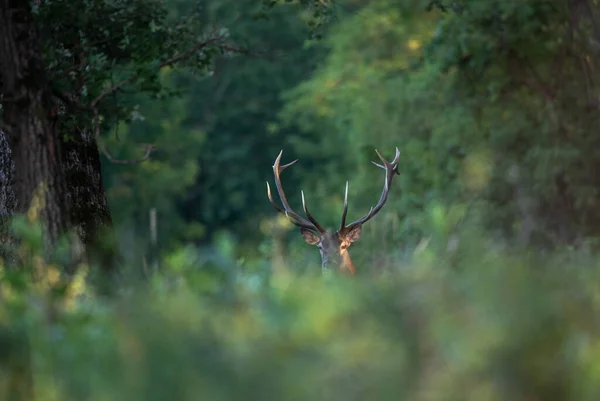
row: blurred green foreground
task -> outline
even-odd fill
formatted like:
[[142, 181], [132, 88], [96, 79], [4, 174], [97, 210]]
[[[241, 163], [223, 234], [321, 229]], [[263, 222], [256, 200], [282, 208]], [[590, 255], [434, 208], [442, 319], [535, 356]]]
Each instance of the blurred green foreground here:
[[69, 280], [34, 256], [25, 257], [27, 268], [19, 273], [3, 268], [0, 283], [0, 399], [65, 400], [437, 400], [598, 400], [600, 395], [600, 325], [600, 271], [597, 257], [580, 252], [540, 256], [498, 250], [475, 235], [464, 235], [451, 251], [433, 243], [421, 246], [401, 262], [391, 262], [375, 276], [363, 275], [354, 280], [316, 275], [282, 273], [259, 276], [241, 269], [211, 281], [217, 270], [192, 262], [162, 270], [141, 283], [122, 282], [116, 296], [99, 296], [85, 267]]

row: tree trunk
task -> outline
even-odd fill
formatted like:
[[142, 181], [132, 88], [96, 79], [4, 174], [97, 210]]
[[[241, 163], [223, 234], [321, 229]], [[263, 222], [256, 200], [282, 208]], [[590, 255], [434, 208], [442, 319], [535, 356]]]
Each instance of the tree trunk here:
[[13, 187], [14, 165], [9, 144], [7, 135], [0, 129], [0, 257], [5, 261], [11, 261], [13, 257], [10, 250], [12, 242], [8, 228], [9, 219], [14, 212], [16, 200]]
[[12, 214], [14, 210], [16, 200], [13, 188], [14, 163], [12, 157], [7, 135], [0, 129], [0, 225], [6, 222]]
[[54, 244], [60, 234], [69, 227], [69, 215], [66, 205], [66, 181], [61, 162], [61, 144], [55, 124], [51, 94], [46, 78], [41, 49], [31, 11], [28, 2], [5, 0], [0, 0], [0, 68], [2, 93], [4, 97], [3, 110], [3, 122], [8, 131], [8, 138], [14, 164], [14, 190], [16, 197], [15, 213], [27, 213], [34, 202], [31, 217], [39, 216], [45, 228], [45, 238], [48, 249]]
[[111, 216], [102, 179], [100, 155], [94, 138], [90, 131], [81, 131], [77, 129], [72, 133], [72, 137], [63, 142], [63, 167], [66, 173], [67, 187], [67, 202], [69, 206], [71, 223], [77, 232], [89, 259], [99, 264], [105, 270], [112, 270], [115, 266], [118, 250], [115, 242]]

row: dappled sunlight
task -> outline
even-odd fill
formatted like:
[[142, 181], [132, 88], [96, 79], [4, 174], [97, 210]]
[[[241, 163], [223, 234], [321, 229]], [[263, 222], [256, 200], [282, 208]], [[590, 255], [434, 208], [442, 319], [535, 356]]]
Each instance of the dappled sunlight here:
[[407, 43], [407, 45], [409, 49], [414, 51], [420, 48], [421, 48], [422, 44], [420, 40], [416, 39], [409, 39]]
[[483, 190], [489, 182], [493, 169], [492, 154], [488, 151], [476, 151], [469, 155], [464, 162], [463, 180], [466, 186], [469, 190], [477, 192]]

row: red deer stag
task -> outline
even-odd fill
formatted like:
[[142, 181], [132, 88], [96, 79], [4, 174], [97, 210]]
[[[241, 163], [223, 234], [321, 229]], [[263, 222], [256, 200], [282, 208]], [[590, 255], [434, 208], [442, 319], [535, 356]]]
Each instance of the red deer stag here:
[[347, 248], [360, 237], [362, 226], [379, 212], [386, 202], [393, 176], [399, 174], [398, 167], [400, 153], [397, 147], [393, 162], [386, 161], [377, 150], [375, 150], [383, 164], [372, 162], [376, 166], [385, 170], [386, 174], [382, 193], [378, 203], [363, 217], [347, 225], [346, 220], [348, 208], [348, 181], [346, 185], [343, 210], [340, 228], [335, 232], [323, 228], [311, 215], [307, 208], [303, 191], [301, 193], [303, 207], [307, 220], [292, 210], [285, 195], [281, 182], [280, 176], [281, 172], [295, 164], [298, 160], [293, 161], [281, 167], [280, 162], [283, 151], [280, 152], [273, 166], [276, 187], [282, 203], [283, 209], [273, 201], [269, 184], [267, 181], [267, 192], [269, 200], [275, 209], [286, 216], [295, 225], [301, 228], [301, 233], [304, 239], [308, 244], [315, 245], [319, 248], [322, 260], [322, 271], [332, 268], [351, 275], [355, 275], [355, 268]]

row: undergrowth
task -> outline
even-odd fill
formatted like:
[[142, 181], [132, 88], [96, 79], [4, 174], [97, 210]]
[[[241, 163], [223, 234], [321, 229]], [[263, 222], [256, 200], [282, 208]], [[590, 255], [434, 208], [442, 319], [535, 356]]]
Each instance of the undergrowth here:
[[26, 240], [21, 242], [22, 269], [0, 269], [0, 399], [79, 400], [345, 400], [598, 400], [600, 395], [600, 267], [596, 255], [573, 250], [544, 255], [498, 248], [478, 235], [463, 235], [451, 250], [435, 243], [422, 244], [408, 257], [393, 259], [375, 275], [364, 274], [354, 279], [292, 272], [259, 273], [238, 265], [227, 272], [188, 248], [163, 260], [160, 269], [145, 280], [122, 282], [112, 296], [99, 295], [89, 274], [93, 267], [81, 265], [75, 275], [65, 275], [59, 266], [48, 264]]

